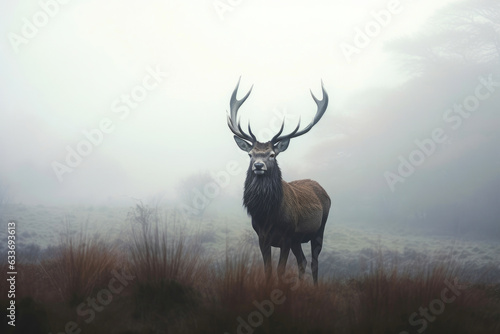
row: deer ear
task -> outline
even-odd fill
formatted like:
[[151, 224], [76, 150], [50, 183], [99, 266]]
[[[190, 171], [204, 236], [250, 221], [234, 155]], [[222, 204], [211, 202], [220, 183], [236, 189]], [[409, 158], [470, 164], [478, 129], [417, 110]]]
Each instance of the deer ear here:
[[252, 150], [252, 145], [246, 141], [242, 139], [235, 135], [234, 138], [235, 141], [240, 149], [244, 151], [249, 152]]
[[288, 147], [289, 145], [290, 139], [284, 139], [278, 142], [278, 143], [274, 145], [274, 150], [276, 155], [280, 153], [281, 152], [285, 151]]

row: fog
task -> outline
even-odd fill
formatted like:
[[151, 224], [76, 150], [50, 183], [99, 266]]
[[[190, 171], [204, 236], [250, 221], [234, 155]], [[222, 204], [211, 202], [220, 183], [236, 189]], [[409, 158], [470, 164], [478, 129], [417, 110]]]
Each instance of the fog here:
[[1, 95], [0, 104], [0, 186], [4, 202], [52, 205], [81, 204], [133, 205], [135, 199], [159, 198], [172, 203], [196, 201], [196, 194], [213, 191], [202, 209], [242, 211], [241, 200], [248, 156], [236, 146], [226, 122], [230, 96], [241, 76], [240, 97], [253, 86], [251, 95], [240, 110], [242, 126], [250, 121], [259, 141], [269, 140], [285, 119], [285, 132], [293, 129], [300, 118], [305, 127], [317, 111], [309, 90], [321, 99], [321, 79], [331, 100], [324, 117], [308, 134], [292, 140], [289, 147], [278, 159], [285, 181], [311, 177], [323, 185], [332, 198], [334, 222], [376, 224], [389, 222], [417, 225], [448, 231], [482, 231], [492, 236], [500, 236], [500, 157], [499, 153], [500, 57], [500, 4], [496, 1], [323, 1], [305, 2], [223, 1], [105, 1], [66, 2], [4, 2], [0, 17], [3, 38], [0, 42]]

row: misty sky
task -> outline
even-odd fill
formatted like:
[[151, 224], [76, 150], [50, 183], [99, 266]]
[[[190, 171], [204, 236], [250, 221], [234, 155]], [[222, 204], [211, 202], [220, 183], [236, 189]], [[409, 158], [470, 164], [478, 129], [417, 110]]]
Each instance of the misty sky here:
[[[412, 198], [412, 207], [427, 207], [431, 198], [443, 198], [440, 190], [450, 191], [449, 203], [466, 194], [457, 192], [451, 181], [479, 175], [463, 184], [470, 194], [485, 190], [491, 181], [498, 178], [498, 154], [479, 154], [495, 147], [499, 116], [484, 113], [468, 118], [444, 113], [458, 103], [463, 103], [489, 75], [498, 79], [488, 61], [477, 61], [466, 54], [460, 80], [447, 74], [443, 66], [436, 66], [421, 77], [408, 60], [425, 54], [429, 46], [448, 43], [460, 39], [452, 33], [434, 38], [434, 34], [459, 1], [448, 0], [432, 1], [280, 1], [271, 3], [260, 1], [207, 1], [70, 1], [66, 4], [44, 0], [15, 2], [3, 1], [0, 16], [0, 86], [0, 181], [15, 201], [36, 204], [97, 203], [111, 199], [117, 201], [163, 194], [173, 199], [180, 182], [191, 175], [204, 172], [220, 173], [232, 162], [237, 168], [223, 194], [240, 197], [248, 158], [235, 144], [225, 121], [232, 91], [241, 75], [240, 97], [254, 84], [252, 95], [240, 110], [243, 126], [250, 120], [259, 140], [268, 140], [286, 114], [286, 130], [293, 129], [300, 115], [303, 124], [308, 123], [317, 109], [308, 89], [321, 98], [321, 79], [330, 97], [329, 107], [323, 119], [306, 135], [292, 140], [289, 149], [278, 158], [285, 179], [312, 178], [320, 181], [334, 198], [345, 202], [370, 199], [374, 205], [384, 205], [391, 197]], [[436, 149], [404, 182], [388, 183], [386, 171], [397, 175], [400, 155], [407, 160], [417, 147], [414, 141], [434, 138]], [[372, 37], [354, 53], [346, 52], [359, 41], [358, 30], [371, 29]], [[487, 96], [480, 108], [492, 109], [498, 99]], [[80, 159], [67, 156], [79, 149], [89, 153]], [[455, 167], [467, 157], [471, 157], [466, 171]], [[495, 96], [489, 85], [481, 89], [482, 94]], [[487, 156], [495, 159], [482, 161]]]

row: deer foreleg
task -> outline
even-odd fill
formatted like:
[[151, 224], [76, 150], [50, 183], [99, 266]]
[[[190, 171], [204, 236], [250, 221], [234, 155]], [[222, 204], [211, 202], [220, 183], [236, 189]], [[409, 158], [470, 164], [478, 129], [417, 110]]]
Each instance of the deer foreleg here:
[[271, 248], [270, 244], [265, 238], [259, 237], [259, 244], [263, 259], [264, 263], [264, 268], [267, 281], [269, 281], [272, 275], [272, 265], [271, 252]]

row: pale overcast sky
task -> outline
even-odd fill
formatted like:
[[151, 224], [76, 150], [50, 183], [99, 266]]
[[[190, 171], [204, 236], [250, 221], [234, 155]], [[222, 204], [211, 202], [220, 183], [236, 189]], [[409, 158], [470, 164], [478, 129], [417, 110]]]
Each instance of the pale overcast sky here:
[[[386, 43], [397, 38], [417, 35], [427, 30], [426, 20], [452, 1], [272, 1], [117, 1], [68, 1], [64, 5], [55, 0], [29, 1], [2, 1], [0, 53], [0, 149], [1, 155], [0, 176], [18, 201], [30, 203], [63, 203], [75, 201], [95, 201], [123, 196], [139, 198], [164, 191], [170, 196], [179, 180], [196, 172], [224, 170], [228, 161], [234, 160], [246, 170], [247, 158], [235, 145], [225, 119], [231, 93], [241, 74], [241, 95], [254, 84], [252, 96], [241, 109], [243, 124], [250, 118], [256, 131], [265, 134], [283, 112], [290, 114], [290, 128], [300, 114], [304, 123], [314, 114], [316, 106], [310, 96], [309, 88], [320, 98], [322, 79], [331, 98], [326, 117], [305, 138], [292, 142], [287, 156], [283, 155], [282, 166], [309, 167], [301, 161], [311, 146], [329, 137], [342, 136], [342, 130], [332, 133], [343, 120], [352, 128], [367, 115], [351, 107], [352, 99], [367, 90], [393, 87], [407, 80], [407, 74], [400, 71], [400, 61], [383, 49]], [[371, 37], [348, 58], [345, 53], [345, 45], [356, 47], [357, 30], [371, 29]], [[70, 167], [67, 162], [69, 151], [78, 149], [93, 151]], [[81, 142], [87, 140], [84, 131], [94, 133], [95, 144], [86, 149]], [[242, 172], [233, 186], [241, 192]], [[105, 132], [102, 138], [91, 129], [100, 128]], [[125, 100], [133, 93], [135, 102]]]

